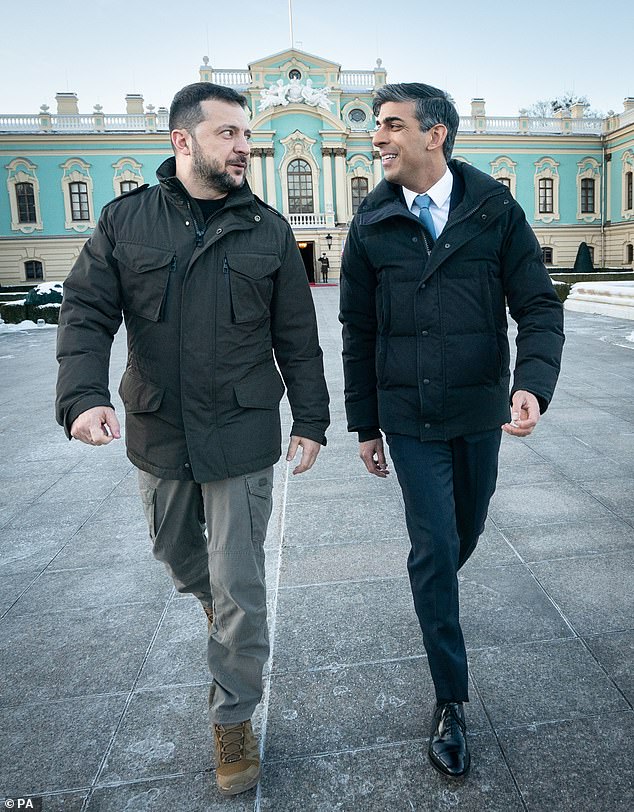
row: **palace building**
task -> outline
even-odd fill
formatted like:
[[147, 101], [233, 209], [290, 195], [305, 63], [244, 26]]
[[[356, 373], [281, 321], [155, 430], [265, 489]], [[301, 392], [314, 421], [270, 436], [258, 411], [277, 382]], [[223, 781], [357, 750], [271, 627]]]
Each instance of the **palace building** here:
[[[317, 278], [316, 260], [324, 250], [330, 259], [331, 278], [336, 278], [349, 223], [363, 197], [382, 179], [381, 163], [371, 143], [375, 123], [372, 112], [372, 91], [388, 81], [380, 59], [372, 70], [345, 70], [338, 64], [293, 48], [250, 63], [247, 69], [213, 69], [206, 57], [196, 79], [234, 87], [248, 98], [253, 132], [249, 182], [255, 193], [284, 214], [292, 226], [310, 279]], [[0, 114], [0, 147], [7, 191], [0, 193], [0, 285], [63, 280], [95, 225], [102, 207], [113, 197], [144, 183], [154, 183], [156, 167], [171, 154], [167, 108], [145, 105], [142, 95], [127, 94], [125, 114], [107, 114], [97, 104], [91, 113], [81, 113], [75, 93], [57, 93], [55, 114], [45, 105], [34, 115]], [[603, 119], [584, 117], [582, 104], [549, 118], [488, 116], [484, 99], [472, 99], [470, 114], [462, 117], [453, 157], [470, 163], [507, 185], [522, 205], [542, 247], [545, 263], [552, 268], [572, 268], [580, 242], [589, 245], [595, 267], [634, 269], [634, 98], [625, 98], [623, 111]]]

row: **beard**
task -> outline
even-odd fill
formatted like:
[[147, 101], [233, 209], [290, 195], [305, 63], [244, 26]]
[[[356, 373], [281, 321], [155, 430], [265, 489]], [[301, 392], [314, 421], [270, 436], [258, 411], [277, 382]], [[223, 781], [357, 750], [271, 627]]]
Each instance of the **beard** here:
[[217, 160], [211, 159], [207, 159], [200, 148], [196, 139], [192, 135], [192, 166], [195, 177], [209, 189], [216, 192], [227, 193], [242, 186], [245, 182], [247, 161], [244, 162], [245, 174], [242, 179], [236, 178], [223, 168]]

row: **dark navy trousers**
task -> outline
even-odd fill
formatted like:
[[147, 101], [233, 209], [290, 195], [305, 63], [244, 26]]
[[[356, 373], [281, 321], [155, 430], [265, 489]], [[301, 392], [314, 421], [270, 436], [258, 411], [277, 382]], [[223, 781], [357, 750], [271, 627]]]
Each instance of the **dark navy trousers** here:
[[390, 453], [403, 495], [411, 547], [408, 559], [408, 569], [414, 602], [438, 702], [468, 701], [468, 671], [465, 645], [459, 619], [459, 604], [458, 571], [471, 555], [484, 528], [489, 503], [496, 486], [501, 430], [496, 429], [447, 441], [421, 441], [415, 437], [393, 434], [387, 436]]

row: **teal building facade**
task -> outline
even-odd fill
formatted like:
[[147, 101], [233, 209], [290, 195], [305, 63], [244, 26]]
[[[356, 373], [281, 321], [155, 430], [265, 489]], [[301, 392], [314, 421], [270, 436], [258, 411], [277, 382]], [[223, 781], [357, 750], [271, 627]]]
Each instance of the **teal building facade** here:
[[[351, 219], [363, 198], [382, 178], [381, 162], [371, 143], [375, 124], [371, 108], [373, 91], [388, 81], [380, 59], [372, 70], [345, 70], [338, 64], [293, 48], [250, 63], [246, 69], [213, 69], [206, 57], [193, 80], [211, 81], [236, 88], [248, 98], [253, 135], [249, 182], [257, 195], [280, 210], [292, 225], [310, 279], [317, 278], [316, 263], [323, 251], [329, 256], [332, 279], [338, 276], [341, 253]], [[142, 95], [127, 94], [125, 114], [106, 114], [97, 104], [90, 113], [79, 113], [79, 101], [74, 93], [58, 93], [55, 114], [44, 104], [37, 115], [0, 114], [0, 149], [5, 180], [0, 193], [0, 285], [63, 280], [96, 223], [101, 208], [114, 197], [143, 183], [154, 183], [156, 167], [171, 154], [166, 108], [146, 106]], [[541, 245], [545, 261], [552, 269], [572, 267], [580, 242], [588, 243], [596, 267], [634, 268], [634, 220], [633, 194], [634, 154], [634, 98], [626, 98], [623, 111], [600, 120], [584, 117], [581, 104], [547, 118], [489, 116], [483, 99], [472, 99], [469, 115], [462, 115], [453, 157], [472, 164], [507, 185], [523, 207]]]

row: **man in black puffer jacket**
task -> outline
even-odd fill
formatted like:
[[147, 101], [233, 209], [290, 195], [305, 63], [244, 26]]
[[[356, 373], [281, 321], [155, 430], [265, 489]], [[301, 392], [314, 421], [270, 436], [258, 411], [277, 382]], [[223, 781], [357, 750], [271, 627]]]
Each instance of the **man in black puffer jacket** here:
[[[457, 571], [473, 552], [485, 523], [489, 502], [495, 489], [501, 429], [514, 436], [528, 436], [548, 406], [557, 380], [564, 339], [562, 307], [542, 262], [539, 246], [522, 210], [506, 187], [467, 164], [450, 160], [460, 118], [446, 93], [424, 84], [384, 85], [375, 95], [374, 108], [378, 129], [373, 140], [381, 155], [385, 178], [361, 205], [351, 227], [344, 251], [341, 280], [341, 313], [348, 430], [358, 432], [361, 456], [369, 472], [382, 478], [388, 475], [381, 432], [385, 432], [404, 500], [411, 548], [407, 566], [437, 699], [428, 753], [433, 766], [449, 778], [463, 778], [470, 766], [463, 707], [468, 698], [467, 658], [460, 624]], [[512, 384], [510, 380], [506, 304], [518, 325], [517, 356]]]

